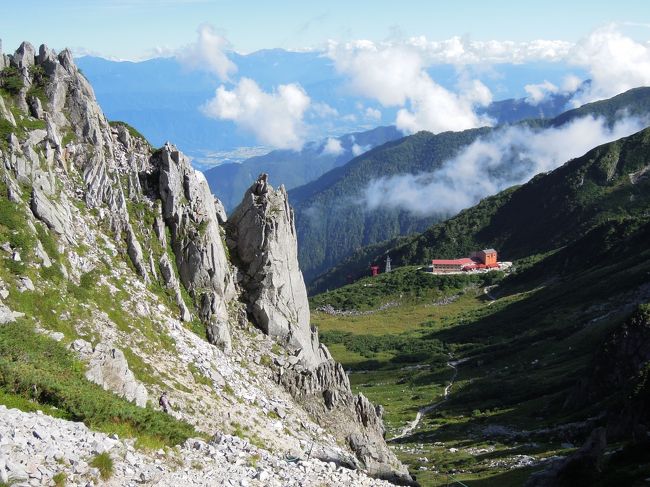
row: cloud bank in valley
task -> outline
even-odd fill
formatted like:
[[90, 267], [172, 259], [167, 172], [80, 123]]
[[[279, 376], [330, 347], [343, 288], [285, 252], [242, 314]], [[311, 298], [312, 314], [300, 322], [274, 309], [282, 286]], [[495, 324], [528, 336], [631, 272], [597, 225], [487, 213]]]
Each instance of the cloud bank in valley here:
[[475, 204], [483, 198], [507, 188], [527, 181], [536, 174], [549, 171], [601, 144], [632, 134], [646, 126], [648, 122], [633, 118], [626, 118], [608, 127], [603, 119], [588, 116], [574, 121], [562, 127], [537, 130], [519, 126], [505, 127], [497, 130], [489, 136], [477, 140], [460, 151], [457, 156], [445, 162], [439, 170], [428, 173], [395, 175], [371, 181], [365, 189], [362, 204], [369, 210], [384, 208], [405, 210], [417, 216], [428, 216], [432, 215], [449, 216]]

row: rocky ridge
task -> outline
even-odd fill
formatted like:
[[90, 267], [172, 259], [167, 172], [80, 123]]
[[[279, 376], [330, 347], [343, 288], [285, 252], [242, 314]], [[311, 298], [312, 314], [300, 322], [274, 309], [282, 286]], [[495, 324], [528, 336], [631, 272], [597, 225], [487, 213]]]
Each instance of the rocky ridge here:
[[[26, 231], [35, 238], [34, 250], [25, 249], [18, 275], [1, 274], [0, 309], [3, 323], [25, 318], [43, 332], [70, 346], [87, 365], [87, 378], [143, 406], [165, 390], [171, 393], [174, 414], [209, 435], [225, 430], [248, 438], [281, 456], [282, 451], [302, 458], [309, 445], [313, 456], [363, 470], [370, 474], [402, 483], [412, 482], [407, 472], [384, 443], [380, 410], [362, 396], [354, 396], [340, 364], [335, 363], [311, 326], [304, 283], [298, 266], [293, 214], [283, 187], [275, 192], [263, 177], [254, 183], [230, 221], [200, 173], [193, 170], [188, 160], [170, 143], [155, 151], [126, 124], [109, 124], [96, 102], [92, 88], [75, 66], [69, 50], [57, 54], [43, 45], [37, 51], [26, 42], [11, 56], [0, 55], [3, 76], [16, 76], [23, 86], [0, 98], [0, 123], [9, 134], [0, 142], [1, 177], [9, 202], [24, 210]], [[63, 302], [52, 316], [33, 315], [16, 305], [18, 294], [31, 293], [37, 299], [54, 289], [43, 268], [58, 271], [69, 286], [88, 287], [88, 300], [67, 309]], [[19, 249], [1, 241], [6, 260], [15, 260]], [[45, 245], [44, 232], [52, 237], [56, 245]], [[208, 341], [191, 331], [204, 328]], [[61, 300], [69, 299], [63, 286]]]

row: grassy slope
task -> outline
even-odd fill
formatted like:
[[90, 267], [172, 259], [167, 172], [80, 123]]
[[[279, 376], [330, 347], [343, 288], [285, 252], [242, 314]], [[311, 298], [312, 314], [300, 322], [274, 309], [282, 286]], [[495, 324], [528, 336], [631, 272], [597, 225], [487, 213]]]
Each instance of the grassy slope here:
[[[466, 361], [459, 366], [459, 373], [450, 398], [410, 436], [398, 442], [398, 454], [414, 468], [435, 466], [442, 473], [454, 472], [471, 485], [502, 485], [512, 475], [518, 482], [522, 477], [493, 462], [520, 454], [543, 457], [568, 450], [561, 445], [567, 441], [580, 442], [580, 437], [538, 437], [524, 445], [502, 438], [486, 440], [480, 432], [489, 425], [500, 425], [519, 430], [532, 430], [585, 419], [604, 407], [609, 398], [579, 410], [568, 410], [562, 406], [590, 365], [593, 354], [610, 330], [630, 314], [629, 306], [641, 298], [634, 294], [647, 279], [650, 268], [650, 252], [645, 243], [650, 236], [650, 223], [646, 221], [626, 221], [603, 225], [565, 249], [502, 281], [495, 291], [497, 300], [491, 303], [479, 287], [468, 286], [456, 302], [431, 307], [432, 299], [439, 301], [439, 294], [410, 299], [399, 307], [354, 319], [314, 314], [314, 321], [322, 329], [325, 343], [334, 342], [331, 352], [353, 370], [350, 376], [354, 388], [387, 408], [386, 421], [390, 437], [423, 406], [438, 400], [451, 374], [444, 366], [446, 352]], [[363, 296], [367, 289], [367, 281], [316, 297], [319, 304], [341, 302], [341, 296]], [[373, 342], [350, 341], [350, 336], [374, 336], [375, 326], [382, 329], [392, 322], [396, 323], [394, 331], [377, 336], [388, 346], [372, 348]], [[592, 256], [602, 264], [583, 267], [574, 259], [583, 259], [597, 243], [602, 254]], [[415, 350], [429, 350], [412, 362], [410, 348], [390, 348], [396, 337], [400, 337]], [[424, 485], [437, 485], [445, 476], [424, 470], [419, 476]], [[495, 448], [490, 454], [469, 455], [466, 448]], [[391, 314], [397, 315], [404, 310], [404, 321], [398, 325]], [[457, 295], [459, 290], [450, 287], [440, 294]], [[601, 255], [617, 256], [606, 264]], [[387, 291], [385, 300], [393, 299], [395, 295]], [[426, 366], [418, 369], [404, 369], [414, 365]], [[618, 231], [623, 226], [630, 229], [627, 233]], [[362, 374], [353, 369], [371, 369]], [[343, 329], [350, 334], [340, 339]], [[417, 272], [411, 268], [400, 272]]]

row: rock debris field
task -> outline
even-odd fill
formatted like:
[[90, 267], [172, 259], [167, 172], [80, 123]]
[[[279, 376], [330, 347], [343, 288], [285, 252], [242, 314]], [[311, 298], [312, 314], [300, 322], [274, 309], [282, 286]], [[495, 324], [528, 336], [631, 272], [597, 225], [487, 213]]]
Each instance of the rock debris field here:
[[[207, 442], [201, 439], [190, 439], [178, 447], [150, 452], [136, 449], [133, 440], [91, 431], [83, 424], [50, 417], [39, 412], [27, 413], [0, 405], [0, 481], [16, 487], [27, 486], [54, 485], [54, 475], [65, 475], [65, 485], [86, 486], [136, 486], [149, 485], [178, 487], [195, 485], [254, 486], [390, 486], [390, 483], [368, 477], [362, 472], [350, 470], [314, 459], [290, 462], [237, 437], [226, 435], [217, 435]], [[99, 470], [90, 465], [94, 456], [107, 452], [114, 463], [111, 477], [103, 480]]]

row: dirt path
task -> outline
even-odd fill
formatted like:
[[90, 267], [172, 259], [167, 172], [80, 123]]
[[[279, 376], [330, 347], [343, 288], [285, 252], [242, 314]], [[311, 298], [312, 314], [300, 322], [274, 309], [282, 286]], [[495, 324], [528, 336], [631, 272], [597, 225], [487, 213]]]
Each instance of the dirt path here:
[[488, 306], [492, 305], [496, 299], [491, 293], [490, 291], [498, 286], [486, 286], [488, 287], [484, 287], [483, 291], [484, 293], [490, 301], [488, 304]]
[[394, 441], [404, 437], [411, 433], [419, 424], [422, 418], [437, 408], [447, 400], [458, 373], [458, 365], [465, 360], [458, 360], [456, 361], [449, 361], [446, 365], [454, 370], [453, 374], [449, 382], [445, 387], [442, 400], [433, 403], [422, 408], [418, 411], [414, 420], [410, 422], [402, 429], [401, 433], [387, 441]]

